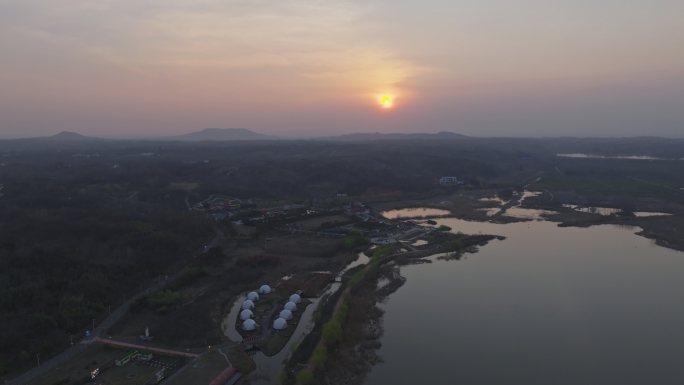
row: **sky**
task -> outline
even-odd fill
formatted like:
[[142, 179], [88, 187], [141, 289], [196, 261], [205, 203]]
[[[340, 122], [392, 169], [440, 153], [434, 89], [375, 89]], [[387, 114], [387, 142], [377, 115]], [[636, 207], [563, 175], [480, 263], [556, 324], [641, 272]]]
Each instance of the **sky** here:
[[477, 136], [684, 136], [684, 0], [489, 0], [87, 0], [0, 0], [0, 137], [25, 137], [51, 135], [64, 130], [105, 137], [146, 137], [181, 134], [209, 127], [240, 128], [286, 137], [312, 137], [358, 132], [429, 132], [448, 131]]

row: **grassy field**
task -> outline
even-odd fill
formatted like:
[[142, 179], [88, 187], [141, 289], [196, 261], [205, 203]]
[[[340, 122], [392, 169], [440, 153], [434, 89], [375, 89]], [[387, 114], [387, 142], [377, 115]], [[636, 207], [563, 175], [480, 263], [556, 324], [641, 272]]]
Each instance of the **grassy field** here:
[[165, 384], [167, 385], [207, 385], [213, 380], [230, 365], [224, 356], [218, 351], [212, 351], [201, 357], [195, 361], [191, 362], [176, 376], [170, 381]]
[[321, 238], [313, 236], [294, 235], [286, 236], [275, 237], [265, 245], [265, 251], [270, 254], [285, 255], [319, 258], [330, 258], [337, 255], [341, 241], [337, 239]]
[[547, 189], [553, 191], [573, 191], [579, 195], [604, 197], [613, 196], [660, 199], [680, 203], [684, 201], [684, 195], [679, 188], [684, 188], [684, 161], [659, 161], [608, 159], [572, 159], [568, 158], [561, 160], [538, 181], [530, 186], [536, 189]]
[[348, 221], [350, 217], [342, 214], [336, 214], [336, 215], [314, 218], [302, 221], [294, 222], [292, 224], [301, 229], [310, 231], [318, 229], [323, 223], [330, 222], [332, 223]]

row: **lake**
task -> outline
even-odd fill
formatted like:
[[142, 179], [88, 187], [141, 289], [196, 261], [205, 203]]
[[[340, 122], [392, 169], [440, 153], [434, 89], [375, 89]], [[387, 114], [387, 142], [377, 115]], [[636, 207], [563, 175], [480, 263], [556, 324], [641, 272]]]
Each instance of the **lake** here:
[[608, 156], [592, 154], [578, 153], [569, 153], [565, 154], [555, 154], [559, 157], [578, 158], [589, 158], [612, 159], [639, 160], [684, 160], [684, 158], [676, 159], [678, 158], [662, 158], [650, 156]]
[[401, 267], [407, 282], [383, 304], [385, 332], [380, 353], [386, 361], [374, 367], [366, 380], [365, 385], [404, 384], [603, 384], [661, 384], [680, 383], [684, 377], [684, 327], [684, 307], [680, 304], [684, 289], [684, 253], [656, 246], [652, 241], [634, 234], [639, 229], [607, 225], [585, 228], [559, 228], [554, 223], [540, 221], [506, 224], [468, 222], [451, 218], [443, 218], [436, 221], [467, 234], [490, 234], [507, 236], [506, 240], [494, 241], [459, 261], [445, 261], [432, 257], [434, 263]]
[[[621, 209], [602, 207], [585, 207], [577, 205], [567, 204], [563, 204], [563, 207], [569, 208], [580, 212], [598, 214], [606, 216], [617, 214], [621, 213]], [[654, 212], [632, 212], [637, 217], [663, 216], [668, 216], [672, 214], [667, 213]]]

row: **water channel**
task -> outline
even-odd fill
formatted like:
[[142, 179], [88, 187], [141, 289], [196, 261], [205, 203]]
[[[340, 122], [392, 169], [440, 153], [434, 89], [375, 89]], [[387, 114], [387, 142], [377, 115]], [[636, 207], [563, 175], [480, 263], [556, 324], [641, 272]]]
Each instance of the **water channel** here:
[[637, 228], [604, 225], [587, 228], [560, 228], [554, 222], [538, 221], [504, 224], [464, 221], [452, 218], [440, 218], [437, 222], [467, 234], [490, 234], [507, 236], [506, 240], [492, 242], [460, 260], [445, 261], [433, 256], [433, 263], [401, 267], [407, 282], [383, 304], [385, 332], [380, 353], [386, 362], [376, 365], [367, 378], [365, 385], [398, 384], [603, 384], [662, 384], [679, 383], [684, 377], [684, 327], [684, 307], [680, 304], [684, 291], [684, 253], [656, 246], [651, 240], [635, 235]]
[[684, 160], [684, 158], [664, 158], [649, 156], [642, 155], [624, 156], [607, 156], [594, 154], [578, 153], [568, 153], [564, 154], [555, 154], [559, 157], [576, 158], [587, 158], [610, 159], [638, 160]]

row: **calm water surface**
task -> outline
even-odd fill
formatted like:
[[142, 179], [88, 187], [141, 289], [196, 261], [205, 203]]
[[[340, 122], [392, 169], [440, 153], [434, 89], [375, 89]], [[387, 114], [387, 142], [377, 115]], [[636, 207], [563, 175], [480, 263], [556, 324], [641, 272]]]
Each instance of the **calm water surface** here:
[[680, 384], [684, 378], [684, 307], [681, 300], [684, 294], [684, 254], [656, 246], [649, 240], [633, 234], [637, 229], [605, 225], [586, 229], [556, 227], [554, 223], [539, 221], [502, 225], [463, 221], [449, 218], [436, 221], [468, 234], [486, 233], [507, 236], [505, 241], [494, 241], [460, 261], [436, 261], [431, 264], [404, 267], [401, 272], [409, 280], [385, 304], [385, 333], [380, 353], [386, 361], [374, 367], [366, 381], [367, 385], [404, 384], [542, 384]]
[[608, 156], [592, 154], [578, 153], [573, 153], [569, 154], [555, 154], [559, 157], [580, 158], [590, 158], [613, 159], [638, 160], [684, 160], [684, 158], [675, 159], [669, 158], [662, 158], [650, 156]]

